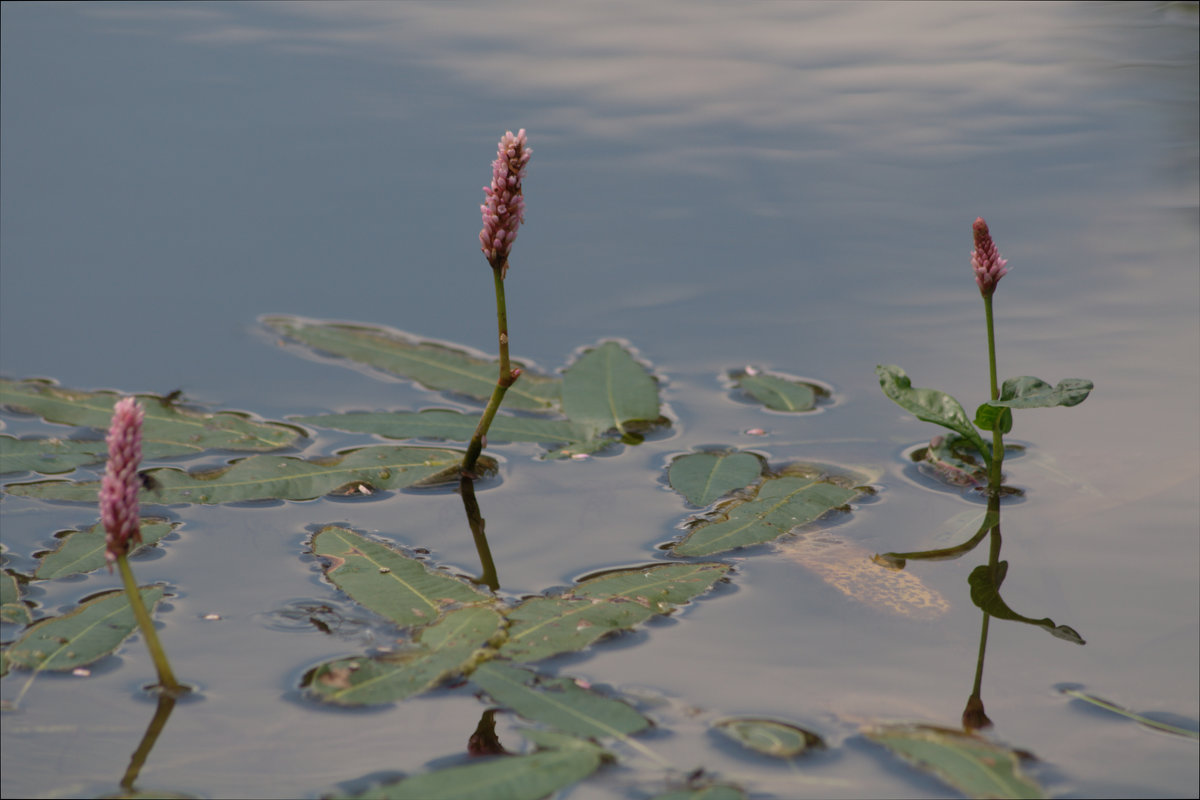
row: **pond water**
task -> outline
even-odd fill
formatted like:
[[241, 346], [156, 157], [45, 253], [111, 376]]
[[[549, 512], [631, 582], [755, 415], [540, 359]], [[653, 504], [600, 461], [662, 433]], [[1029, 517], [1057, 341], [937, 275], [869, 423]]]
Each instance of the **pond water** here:
[[[491, 280], [478, 248], [479, 204], [499, 136], [526, 127], [534, 154], [525, 183], [527, 211], [506, 284], [513, 353], [549, 372], [608, 337], [627, 342], [658, 376], [670, 429], [587, 461], [541, 461], [537, 445], [494, 446], [501, 473], [478, 492], [504, 596], [534, 594], [606, 568], [651, 562], [692, 512], [664, 481], [670, 458], [708, 444], [755, 450], [776, 466], [800, 460], [868, 473], [878, 492], [827, 531], [866, 553], [939, 547], [936, 531], [978, 501], [917, 476], [903, 453], [938, 432], [894, 406], [880, 391], [873, 367], [900, 363], [918, 386], [943, 388], [973, 408], [988, 392], [983, 308], [970, 273], [971, 221], [984, 215], [1010, 268], [995, 297], [1000, 376], [1088, 377], [1097, 388], [1081, 407], [1019, 412], [1013, 437], [1029, 449], [1007, 469], [1025, 498], [1005, 505], [1006, 600], [1021, 613], [1070, 625], [1088, 641], [1083, 648], [1013, 621], [992, 620], [982, 693], [995, 740], [1036, 754], [1030, 773], [1055, 797], [1198, 796], [1196, 745], [1070, 701], [1054, 688], [1065, 683], [1196, 729], [1200, 669], [1200, 268], [1196, 4], [686, 3], [467, 3], [3, 4], [0, 370], [6, 378], [48, 377], [69, 388], [184, 394], [205, 410], [240, 409], [271, 420], [336, 411], [471, 407], [455, 399], [284, 349], [257, 322], [267, 312], [365, 322], [490, 352], [495, 334]], [[459, 762], [484, 707], [466, 687], [446, 688], [372, 712], [329, 711], [299, 696], [305, 670], [396, 635], [324, 581], [305, 544], [315, 526], [334, 522], [429, 552], [436, 563], [473, 575], [479, 564], [459, 499], [449, 491], [400, 491], [372, 498], [165, 509], [182, 527], [134, 567], [143, 582], [165, 582], [172, 596], [155, 617], [177, 673], [201, 691], [175, 710], [143, 769], [138, 787], [208, 797], [311, 797], [366, 785], [365, 776], [413, 773]], [[637, 697], [659, 728], [646, 742], [684, 773], [702, 766], [763, 797], [946, 797], [956, 792], [864, 739], [860, 726], [899, 718], [956, 727], [974, 680], [980, 620], [966, 577], [987, 555], [907, 567], [950, 605], [937, 619], [913, 619], [845, 595], [783, 545], [726, 553], [732, 580], [667, 619], [538, 667]], [[141, 690], [154, 668], [136, 636], [84, 678], [14, 672], [3, 679], [4, 731], [4, 796], [92, 796], [114, 791], [154, 709]], [[27, 576], [58, 530], [93, 525], [95, 509], [5, 495], [0, 503], [6, 566]], [[818, 731], [830, 748], [791, 764], [748, 755], [711, 735], [710, 721], [728, 715], [773, 716]], [[773, 413], [733, 395], [726, 373], [750, 365], [830, 385], [833, 402], [810, 414]], [[616, 746], [623, 759], [563, 793], [571, 798], [646, 798], [666, 789], [663, 771]], [[36, 617], [59, 613], [120, 581], [105, 571], [26, 586]], [[293, 455], [316, 456], [372, 438], [315, 431]], [[70, 435], [71, 429], [6, 412], [6, 434]], [[299, 613], [310, 604], [344, 615], [343, 628], [324, 635]], [[518, 750], [517, 719], [500, 716], [500, 740]], [[209, 454], [182, 466], [218, 465], [231, 456]]]

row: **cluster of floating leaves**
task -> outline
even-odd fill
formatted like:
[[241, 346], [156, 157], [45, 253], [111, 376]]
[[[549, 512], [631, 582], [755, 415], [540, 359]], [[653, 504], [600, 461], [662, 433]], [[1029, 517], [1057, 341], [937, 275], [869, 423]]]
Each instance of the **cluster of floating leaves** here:
[[[306, 671], [301, 686], [311, 700], [343, 707], [394, 703], [455, 678], [466, 679], [484, 698], [548, 729], [521, 729], [535, 750], [527, 754], [426, 772], [368, 790], [361, 797], [438, 797], [464, 784], [476, 787], [475, 797], [541, 797], [585, 778], [615, 755], [598, 742], [611, 740], [669, 767], [635, 736], [654, 725], [635, 703], [566, 678], [542, 675], [527, 665], [585, 648], [681, 607], [730, 577], [729, 563], [691, 560], [778, 541], [778, 551], [847, 595], [876, 608], [908, 616], [931, 616], [945, 611], [945, 600], [915, 577], [874, 564], [869, 553], [817, 526], [849, 513], [853, 501], [871, 493], [859, 476], [839, 474], [812, 464], [773, 470], [759, 453], [709, 450], [675, 457], [666, 479], [696, 512], [683, 521], [684, 534], [664, 547], [666, 560], [583, 579], [565, 591], [508, 603], [420, 558], [342, 526], [323, 527], [308, 541], [328, 580], [354, 602], [403, 630], [403, 644], [322, 663]], [[270, 453], [294, 446], [308, 435], [304, 426], [373, 434], [390, 439], [467, 441], [480, 416], [451, 409], [318, 415], [271, 423], [233, 412], [206, 413], [182, 406], [173, 395], [141, 397], [146, 409], [146, 459], [161, 460], [212, 451], [250, 454], [203, 473], [164, 466], [148, 469], [141, 502], [148, 505], [214, 504], [262, 500], [303, 500], [334, 494], [358, 495], [446, 481], [457, 476], [462, 451], [432, 446], [369, 445], [308, 459]], [[661, 413], [658, 381], [627, 347], [610, 340], [586, 350], [557, 377], [525, 368], [488, 433], [492, 444], [508, 441], [545, 444], [544, 458], [581, 458], [599, 450], [637, 444], [648, 433], [671, 424]], [[3, 669], [78, 671], [115, 650], [137, 625], [121, 593], [92, 596], [66, 615], [33, 621], [20, 584], [94, 571], [104, 565], [104, 532], [99, 525], [61, 534], [57, 549], [41, 554], [32, 577], [3, 573], [3, 620], [27, 626], [18, 640], [3, 649]], [[483, 403], [494, 385], [496, 364], [478, 353], [376, 327], [269, 316], [262, 321], [289, 347], [409, 379], [428, 389]], [[1029, 797], [1037, 788], [1020, 775], [1014, 753], [979, 740], [878, 728], [866, 736], [938, 773], [966, 793], [979, 795], [1001, 778]], [[96, 432], [107, 425], [117, 394], [68, 390], [46, 381], [0, 381], [0, 406]], [[0, 472], [65, 473], [103, 460], [104, 443], [95, 433], [75, 439], [0, 437]], [[715, 722], [712, 729], [758, 754], [789, 759], [825, 745], [820, 736], [784, 720], [734, 717]], [[729, 373], [734, 390], [769, 409], [783, 413], [812, 411], [830, 392], [818, 384], [749, 368]], [[9, 494], [55, 501], [95, 503], [96, 481], [43, 480], [6, 485]], [[695, 773], [658, 800], [723, 800], [746, 797], [741, 787]], [[144, 548], [170, 537], [179, 524], [150, 516], [142, 521]], [[945, 773], [945, 763], [971, 759], [984, 778]], [[163, 586], [146, 586], [141, 591], [150, 608], [164, 598]], [[1069, 628], [1008, 614], [1067, 636]]]

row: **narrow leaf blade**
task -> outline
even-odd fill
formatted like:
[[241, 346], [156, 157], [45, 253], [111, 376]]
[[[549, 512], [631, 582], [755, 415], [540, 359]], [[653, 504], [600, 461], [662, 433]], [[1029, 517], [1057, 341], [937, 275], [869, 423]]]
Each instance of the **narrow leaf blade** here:
[[[482, 416], [445, 409], [429, 409], [418, 412], [403, 411], [395, 412], [336, 414], [292, 418], [296, 423], [353, 432], [370, 433], [393, 439], [430, 438], [454, 441], [470, 441]], [[493, 419], [487, 434], [489, 443], [508, 442], [568, 443], [585, 440], [589, 432], [585, 427], [565, 420], [552, 420], [536, 417], [517, 417], [500, 414]]]

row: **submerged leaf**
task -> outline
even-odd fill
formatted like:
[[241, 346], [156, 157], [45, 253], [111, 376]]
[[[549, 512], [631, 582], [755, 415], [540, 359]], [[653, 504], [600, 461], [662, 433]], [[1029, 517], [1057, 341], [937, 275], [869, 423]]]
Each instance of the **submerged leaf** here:
[[[93, 598], [67, 614], [39, 621], [25, 631], [20, 638], [6, 649], [6, 659], [11, 666], [34, 670], [67, 671], [89, 664], [113, 652], [138, 626], [125, 592], [119, 590]], [[151, 613], [164, 594], [162, 586], [147, 586], [140, 589], [143, 602]]]
[[[420, 340], [403, 333], [375, 326], [315, 321], [289, 316], [268, 316], [260, 320], [268, 327], [280, 334], [315, 350], [337, 356], [415, 381], [427, 389], [450, 392], [485, 401], [490, 397], [498, 378], [498, 362], [494, 361], [442, 344]], [[504, 401], [506, 407], [530, 410], [549, 410], [559, 404], [560, 380], [538, 374], [514, 360], [511, 366], [523, 369], [520, 379], [508, 389]]]
[[668, 470], [668, 481], [673, 489], [683, 495], [688, 502], [695, 506], [704, 507], [732, 491], [746, 487], [758, 480], [765, 467], [762, 457], [748, 452], [729, 451], [725, 452], [700, 452], [687, 454], [676, 458], [672, 461]]
[[485, 762], [454, 766], [405, 778], [399, 782], [383, 785], [353, 796], [354, 800], [540, 800], [587, 777], [610, 757], [602, 748], [585, 740], [544, 731], [522, 730], [521, 734], [545, 748], [533, 754], [493, 758]]
[[1068, 685], [1060, 687], [1060, 691], [1066, 695], [1098, 708], [1130, 719], [1144, 726], [1170, 734], [1200, 740], [1200, 733], [1195, 729], [1195, 721], [1191, 721], [1192, 729], [1181, 727], [1131, 711], [1103, 698], [1083, 692], [1077, 687]]
[[875, 368], [882, 389], [888, 397], [923, 421], [934, 423], [957, 433], [967, 439], [978, 451], [985, 460], [990, 462], [991, 456], [990, 450], [958, 401], [951, 396], [938, 390], [913, 388], [910, 380], [902, 368], [891, 365], [879, 365]]
[[564, 372], [562, 391], [563, 411], [572, 422], [585, 426], [595, 435], [615, 428], [624, 435], [631, 422], [654, 422], [659, 416], [658, 383], [634, 357], [617, 342], [609, 341], [589, 350]]
[[901, 724], [876, 726], [863, 731], [864, 735], [920, 769], [931, 772], [956, 789], [973, 798], [1045, 798], [1042, 789], [1020, 769], [1018, 752], [992, 743], [969, 733], [927, 725]]
[[735, 372], [730, 375], [737, 387], [772, 410], [786, 412], [802, 412], [814, 410], [818, 396], [825, 392], [821, 388], [806, 382], [787, 379], [779, 376], [748, 370]]
[[969, 576], [970, 591], [972, 602], [989, 615], [997, 618], [1021, 622], [1041, 627], [1054, 636], [1083, 646], [1085, 642], [1074, 629], [1064, 625], [1056, 625], [1050, 618], [1036, 619], [1023, 616], [1012, 610], [999, 595], [999, 586], [1007, 569], [1008, 561], [1000, 561], [998, 565], [998, 578], [986, 564], [976, 567]]
[[771, 541], [801, 526], [815, 521], [834, 509], [840, 508], [859, 495], [861, 491], [811, 476], [786, 475], [763, 481], [752, 499], [733, 502], [722, 521], [701, 523], [671, 549], [678, 556], [704, 556], [737, 548]]
[[491, 607], [473, 606], [451, 611], [438, 621], [417, 631], [414, 646], [393, 654], [345, 658], [323, 663], [306, 675], [305, 687], [313, 697], [323, 702], [346, 706], [379, 705], [398, 701], [431, 688], [444, 679], [469, 667], [477, 659], [477, 654], [501, 629], [503, 618]]
[[901, 572], [875, 561], [871, 552], [859, 546], [831, 536], [801, 536], [779, 545], [780, 554], [804, 567], [844, 594], [875, 609], [915, 619], [929, 619], [937, 617], [949, 610], [949, 603], [941, 593], [910, 572]]
[[748, 748], [763, 754], [780, 758], [792, 758], [811, 748], [823, 746], [824, 742], [819, 735], [783, 721], [766, 718], [737, 717], [720, 720], [714, 724], [714, 728], [718, 731]]
[[390, 619], [400, 626], [427, 624], [433, 621], [451, 604], [489, 602], [493, 599], [463, 581], [441, 572], [429, 569], [424, 563], [342, 527], [328, 525], [313, 536], [312, 553], [330, 563], [324, 574], [340, 589], [361, 605]]
[[[153, 459], [195, 454], [214, 449], [238, 451], [268, 451], [290, 446], [300, 438], [301, 432], [293, 427], [278, 423], [256, 422], [243, 413], [227, 411], [210, 414], [195, 412], [156, 395], [137, 395], [145, 412], [142, 443], [144, 459]], [[112, 408], [121, 395], [111, 392], [83, 392], [56, 387], [48, 382], [35, 380], [15, 381], [0, 379], [0, 404], [19, 412], [35, 414], [50, 422], [107, 430], [112, 418]], [[64, 448], [53, 439], [45, 439], [45, 455], [53, 465], [55, 454]], [[15, 445], [23, 451], [30, 445]], [[106, 450], [99, 450], [98, 456], [106, 456]], [[23, 454], [22, 459], [38, 456]], [[5, 451], [14, 444], [6, 442]], [[14, 469], [6, 464], [3, 471]]]
[[1005, 380], [1001, 388], [999, 401], [990, 401], [989, 405], [1010, 408], [1044, 408], [1060, 406], [1069, 407], [1077, 405], [1086, 399], [1094, 387], [1093, 382], [1083, 379], [1065, 379], [1052, 388], [1047, 382], [1033, 376], [1023, 376]]
[[650, 721], [625, 702], [579, 687], [571, 678], [548, 678], [531, 671], [495, 661], [489, 661], [479, 666], [471, 675], [471, 681], [485, 691], [496, 703], [509, 709], [529, 721], [541, 722], [561, 731], [591, 738], [606, 737], [624, 738], [650, 726]]
[[[203, 473], [188, 473], [174, 468], [159, 468], [146, 471], [155, 483], [155, 488], [142, 490], [139, 495], [143, 503], [172, 504], [215, 504], [269, 499], [308, 500], [341, 490], [347, 493], [371, 493], [375, 490], [393, 489], [437, 483], [457, 476], [463, 455], [461, 451], [418, 447], [379, 445], [346, 451], [334, 457], [308, 460], [292, 457], [257, 455], [236, 462], [230, 466]], [[15, 495], [72, 502], [96, 502], [100, 482], [43, 481], [5, 486], [5, 491]], [[494, 461], [481, 458], [481, 470], [495, 469]]]
[[620, 570], [583, 581], [563, 596], [530, 598], [509, 611], [507, 616], [511, 622], [507, 641], [500, 647], [499, 655], [514, 661], [531, 662], [562, 653], [580, 650], [605, 635], [630, 628], [657, 614], [662, 614], [706, 591], [729, 571], [729, 564], [660, 564], [632, 570]]
[[[42, 556], [34, 575], [35, 580], [50, 580], [70, 575], [87, 573], [105, 566], [106, 534], [103, 524], [98, 523], [85, 531], [73, 531], [66, 534], [56, 549]], [[172, 523], [163, 519], [145, 518], [140, 521], [141, 546], [132, 551], [131, 555], [154, 544], [178, 527], [182, 523]]]

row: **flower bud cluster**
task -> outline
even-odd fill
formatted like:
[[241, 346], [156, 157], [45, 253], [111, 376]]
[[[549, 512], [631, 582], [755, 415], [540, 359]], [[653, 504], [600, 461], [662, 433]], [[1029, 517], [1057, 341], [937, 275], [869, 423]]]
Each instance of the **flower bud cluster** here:
[[522, 191], [522, 181], [532, 150], [527, 147], [525, 130], [521, 129], [515, 136], [508, 130], [498, 145], [498, 155], [493, 164], [493, 176], [491, 186], [483, 188], [487, 199], [481, 207], [483, 225], [480, 236], [481, 249], [491, 266], [506, 272], [508, 256], [520, 225], [524, 220], [524, 201]]
[[130, 541], [141, 543], [138, 497], [141, 480], [138, 474], [141, 457], [141, 442], [144, 411], [134, 397], [126, 397], [115, 404], [111, 426], [106, 438], [109, 455], [99, 494], [101, 519], [106, 531], [106, 558], [110, 566], [119, 556], [127, 554]]
[[987, 225], [983, 218], [979, 217], [974, 221], [973, 228], [975, 248], [972, 252], [971, 259], [977, 285], [984, 297], [992, 296], [1000, 279], [1007, 273], [1007, 260], [1000, 257], [998, 250], [992, 239]]

